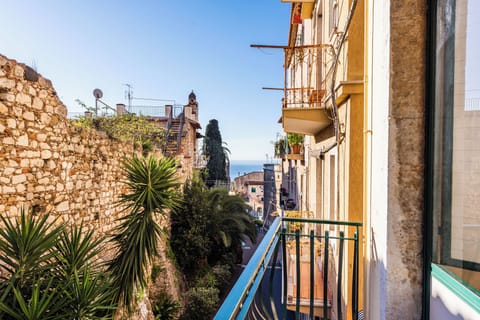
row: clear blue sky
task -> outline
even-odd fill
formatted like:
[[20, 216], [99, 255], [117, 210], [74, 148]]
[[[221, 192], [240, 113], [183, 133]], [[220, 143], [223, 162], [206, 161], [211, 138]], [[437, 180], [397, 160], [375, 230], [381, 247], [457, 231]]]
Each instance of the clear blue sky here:
[[110, 105], [125, 102], [124, 83], [133, 85], [133, 96], [176, 100], [177, 103], [185, 104], [189, 93], [193, 88], [199, 102], [201, 123], [204, 130], [209, 119], [218, 119], [223, 140], [228, 143], [232, 160], [262, 160], [273, 155], [273, 141], [282, 130], [277, 121], [281, 113], [281, 91], [264, 91], [261, 86], [278, 87], [283, 86], [283, 52], [279, 50], [262, 50], [250, 48], [250, 44], [287, 44], [290, 6], [277, 0], [244, 0], [240, 1], [222, 0], [171, 0], [143, 1], [109, 0], [101, 1], [29, 0], [7, 0], [2, 3], [0, 25], [0, 54], [35, 67], [39, 73], [51, 80], [58, 94], [70, 112], [82, 111], [74, 99], [79, 99], [91, 105], [95, 104], [92, 89], [99, 88], [104, 92], [103, 100]]

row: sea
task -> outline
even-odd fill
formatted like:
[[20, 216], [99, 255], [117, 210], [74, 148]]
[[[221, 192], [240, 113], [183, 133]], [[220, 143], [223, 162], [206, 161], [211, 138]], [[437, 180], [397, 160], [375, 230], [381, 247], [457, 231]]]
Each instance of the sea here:
[[232, 180], [239, 176], [243, 175], [247, 173], [259, 171], [263, 172], [263, 166], [265, 162], [265, 160], [231, 160], [230, 163], [230, 179]]

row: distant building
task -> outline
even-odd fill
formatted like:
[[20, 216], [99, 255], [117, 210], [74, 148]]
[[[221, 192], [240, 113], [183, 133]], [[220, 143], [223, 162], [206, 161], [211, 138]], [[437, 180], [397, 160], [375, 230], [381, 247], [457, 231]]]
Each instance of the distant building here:
[[232, 192], [244, 198], [244, 199], [252, 209], [252, 214], [258, 217], [263, 217], [264, 199], [264, 173], [259, 171], [257, 172], [253, 172], [247, 173], [234, 179], [232, 185]]
[[200, 156], [198, 150], [198, 139], [203, 137], [198, 131], [201, 127], [198, 117], [198, 104], [195, 93], [192, 91], [188, 97], [188, 105], [144, 106], [131, 106], [127, 109], [124, 104], [117, 104], [117, 114], [122, 114], [128, 111], [137, 114], [145, 116], [147, 120], [151, 121], [165, 129], [166, 135], [166, 142], [162, 147], [162, 152], [165, 156], [174, 157], [178, 162], [178, 168], [181, 176], [185, 178], [192, 175], [193, 171], [201, 168], [205, 165]]

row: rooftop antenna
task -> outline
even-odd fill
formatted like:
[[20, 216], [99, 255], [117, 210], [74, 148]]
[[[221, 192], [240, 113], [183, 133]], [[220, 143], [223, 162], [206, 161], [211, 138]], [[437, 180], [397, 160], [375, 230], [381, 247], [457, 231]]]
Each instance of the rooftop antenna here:
[[95, 116], [99, 115], [98, 114], [98, 103], [99, 99], [103, 97], [103, 92], [99, 89], [97, 88], [93, 90], [93, 94], [95, 98]]
[[126, 84], [122, 84], [127, 87], [126, 91], [125, 92], [125, 97], [128, 101], [128, 110], [130, 113], [131, 109], [131, 103], [133, 98], [133, 94], [132, 85], [125, 83]]

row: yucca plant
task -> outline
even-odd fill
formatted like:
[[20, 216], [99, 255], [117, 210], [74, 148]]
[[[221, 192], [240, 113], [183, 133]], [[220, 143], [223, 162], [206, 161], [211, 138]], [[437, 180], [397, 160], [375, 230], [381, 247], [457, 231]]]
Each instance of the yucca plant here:
[[62, 284], [66, 298], [68, 318], [73, 319], [105, 319], [110, 318], [116, 307], [116, 302], [111, 287], [111, 280], [98, 259], [98, 255], [101, 250], [101, 246], [104, 240], [103, 237], [95, 239], [93, 230], [85, 231], [83, 225], [78, 226], [74, 226], [69, 230], [63, 230], [61, 235], [55, 245], [56, 273], [59, 282]]
[[155, 214], [164, 214], [166, 209], [171, 209], [177, 206], [179, 199], [176, 191], [178, 184], [176, 176], [176, 164], [174, 159], [164, 158], [159, 160], [151, 156], [147, 159], [135, 156], [124, 162], [124, 169], [126, 177], [125, 183], [129, 191], [121, 197], [119, 204], [124, 206], [128, 213], [123, 217], [119, 226], [111, 238], [118, 248], [118, 254], [109, 264], [109, 269], [113, 276], [114, 285], [117, 290], [118, 302], [132, 312], [135, 294], [142, 291], [146, 287], [148, 278], [146, 272], [148, 265], [154, 256], [158, 254], [158, 242], [162, 232], [160, 227], [155, 220]]
[[4, 316], [0, 316], [1, 319], [36, 320], [56, 320], [65, 319], [65, 315], [60, 312], [65, 306], [58, 289], [52, 286], [53, 278], [48, 281], [45, 285], [42, 280], [35, 280], [31, 289], [31, 294], [27, 298], [25, 293], [17, 287], [12, 286], [13, 296], [13, 301], [9, 299], [8, 303], [0, 300], [0, 310], [4, 312]]
[[[10, 286], [18, 288], [21, 291], [30, 289], [39, 275], [43, 278], [50, 278], [54, 253], [52, 249], [59, 235], [64, 228], [61, 226], [55, 226], [55, 222], [47, 223], [48, 215], [36, 219], [31, 215], [27, 215], [22, 208], [19, 221], [14, 222], [0, 215], [4, 227], [0, 232], [0, 254], [1, 267], [5, 270], [3, 278], [0, 281], [0, 289]], [[7, 291], [11, 293], [11, 289], [0, 290], [5, 296]]]
[[64, 225], [55, 226], [56, 221], [47, 224], [48, 214], [38, 218], [26, 214], [22, 208], [19, 219], [13, 222], [1, 216], [4, 228], [0, 230], [0, 256], [3, 278], [0, 279], [0, 319], [110, 319], [117, 302], [112, 295], [111, 285], [108, 276], [94, 258], [98, 254], [102, 239], [93, 239], [93, 231], [84, 232], [82, 226], [72, 227], [69, 232]]

